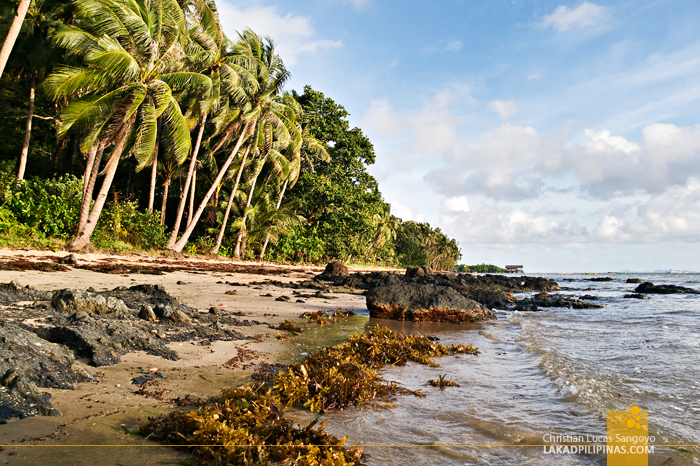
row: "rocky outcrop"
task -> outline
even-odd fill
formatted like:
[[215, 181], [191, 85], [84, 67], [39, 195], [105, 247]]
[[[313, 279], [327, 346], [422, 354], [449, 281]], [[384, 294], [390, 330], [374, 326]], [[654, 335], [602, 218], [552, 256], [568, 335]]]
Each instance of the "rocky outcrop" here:
[[635, 284], [639, 284], [644, 283], [644, 280], [637, 278], [628, 278], [626, 281], [626, 283]]
[[120, 356], [130, 351], [142, 351], [171, 360], [178, 360], [177, 355], [149, 333], [129, 322], [122, 322], [81, 312], [73, 314], [69, 319], [59, 321], [57, 325], [40, 326], [32, 329], [37, 335], [47, 341], [64, 345], [73, 351], [79, 358], [86, 358], [90, 360], [90, 364], [97, 367], [116, 364], [120, 361]]
[[429, 276], [434, 274], [434, 270], [427, 266], [422, 266], [420, 267], [409, 267], [406, 269], [405, 276], [408, 278], [416, 278], [425, 276]]
[[138, 317], [142, 319], [149, 322], [155, 322], [157, 321], [157, 317], [150, 305], [144, 304], [141, 308], [139, 312]]
[[541, 277], [489, 275], [476, 276], [450, 273], [435, 273], [431, 275], [411, 276], [388, 272], [371, 272], [369, 273], [353, 273], [348, 276], [331, 276], [324, 274], [317, 275], [313, 280], [292, 283], [277, 281], [258, 282], [253, 284], [273, 285], [284, 288], [303, 289], [316, 289], [323, 293], [331, 293], [336, 292], [360, 294], [367, 294], [371, 290], [384, 284], [386, 280], [392, 277], [410, 283], [433, 285], [451, 288], [465, 297], [476, 301], [491, 309], [505, 309], [517, 300], [510, 294], [514, 292], [537, 291], [556, 291], [560, 289], [556, 282]]
[[344, 282], [349, 276], [349, 272], [348, 267], [339, 261], [335, 261], [327, 264], [325, 268], [324, 272], [316, 277], [320, 280], [329, 282], [333, 284], [340, 284]]
[[634, 293], [632, 294], [626, 294], [622, 297], [624, 298], [629, 299], [651, 299], [651, 298], [643, 294], [638, 293]]
[[68, 289], [63, 289], [54, 294], [51, 302], [53, 307], [69, 314], [84, 312], [88, 314], [107, 315], [113, 318], [123, 318], [130, 314], [130, 311], [123, 301], [111, 296], [106, 297], [95, 293], [91, 293], [87, 291]]
[[23, 286], [15, 281], [11, 281], [10, 283], [0, 284], [0, 304], [5, 305], [9, 305], [16, 302], [27, 301], [47, 301], [51, 299], [52, 293], [40, 291], [28, 286]]
[[635, 293], [662, 294], [700, 294], [700, 291], [690, 288], [680, 286], [672, 285], [655, 285], [650, 282], [644, 282], [635, 288]]
[[603, 308], [603, 305], [594, 303], [588, 301], [580, 300], [556, 294], [554, 296], [544, 292], [536, 295], [531, 298], [527, 298], [520, 301], [519, 300], [515, 310], [525, 309], [525, 305], [531, 310], [533, 305], [538, 308], [555, 307], [563, 307], [573, 309]]
[[51, 395], [39, 392], [39, 388], [73, 389], [73, 383], [96, 380], [96, 375], [75, 362], [73, 353], [61, 346], [44, 340], [32, 332], [6, 321], [0, 328], [0, 420], [15, 417], [24, 417], [38, 415], [57, 415], [61, 414], [50, 404]]
[[347, 276], [349, 275], [349, 271], [348, 267], [343, 264], [343, 263], [339, 261], [335, 261], [327, 264], [323, 273], [326, 275], [336, 275]]
[[78, 256], [74, 253], [72, 253], [68, 255], [57, 259], [57, 263], [75, 266], [81, 265], [80, 264]]
[[224, 326], [253, 325], [259, 322], [235, 319], [236, 313], [201, 314], [195, 318], [196, 313], [167, 293], [163, 287], [155, 285], [139, 285], [129, 288], [121, 287], [105, 292], [86, 291], [65, 289], [53, 293], [40, 291], [13, 282], [0, 285], [0, 302], [4, 307], [0, 317], [0, 420], [15, 417], [60, 414], [51, 406], [50, 395], [42, 393], [38, 390], [47, 387], [69, 389], [76, 383], [95, 379], [93, 372], [76, 362], [76, 358], [86, 358], [90, 365], [98, 367], [118, 363], [122, 355], [132, 351], [141, 351], [170, 360], [176, 360], [178, 355], [167, 347], [166, 343], [177, 341], [210, 342], [220, 340], [232, 341], [246, 338], [242, 334]]
[[174, 323], [181, 325], [191, 325], [192, 322], [189, 316], [179, 309], [174, 309], [169, 319]]
[[139, 309], [145, 304], [154, 308], [160, 305], [165, 306], [170, 306], [172, 310], [178, 309], [188, 314], [192, 311], [186, 306], [182, 304], [173, 296], [168, 293], [164, 286], [160, 285], [143, 284], [130, 287], [117, 287], [112, 290], [99, 293], [107, 297], [114, 297], [120, 299], [131, 309]]
[[613, 281], [613, 278], [611, 277], [593, 277], [595, 278], [590, 278], [589, 281], [598, 282], [604, 282]]
[[514, 309], [519, 312], [535, 312], [540, 311], [540, 310], [536, 304], [529, 302], [522, 302], [518, 302]]
[[428, 321], [462, 323], [495, 319], [495, 314], [484, 306], [473, 300], [467, 298], [452, 288], [427, 284], [408, 283], [395, 277], [372, 289], [367, 294], [366, 302], [371, 317], [420, 322]]

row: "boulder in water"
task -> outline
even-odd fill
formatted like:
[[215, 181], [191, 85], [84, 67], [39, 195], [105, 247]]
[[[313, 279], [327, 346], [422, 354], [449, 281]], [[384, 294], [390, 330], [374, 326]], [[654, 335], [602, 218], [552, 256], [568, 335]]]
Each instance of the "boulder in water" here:
[[635, 288], [635, 293], [667, 294], [700, 294], [700, 291], [690, 288], [674, 285], [655, 285], [650, 282], [645, 282]]
[[495, 319], [495, 314], [483, 305], [462, 295], [452, 288], [427, 284], [409, 283], [396, 279], [372, 289], [367, 293], [366, 301], [371, 317], [420, 322], [424, 321], [461, 323]]

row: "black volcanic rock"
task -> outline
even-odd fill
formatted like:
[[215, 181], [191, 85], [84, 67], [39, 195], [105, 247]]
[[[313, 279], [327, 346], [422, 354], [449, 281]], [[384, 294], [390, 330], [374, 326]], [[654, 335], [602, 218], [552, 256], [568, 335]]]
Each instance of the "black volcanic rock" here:
[[587, 301], [569, 298], [570, 297], [559, 295], [549, 295], [546, 293], [541, 293], [536, 296], [518, 301], [517, 306], [530, 305], [535, 305], [540, 308], [549, 307], [562, 307], [574, 309], [602, 308], [603, 305], [594, 303]]
[[430, 284], [421, 284], [409, 283], [393, 276], [393, 280], [387, 280], [381, 285], [371, 289], [367, 294], [367, 305], [371, 317], [420, 322], [424, 321], [461, 323], [495, 319], [495, 314], [483, 305], [464, 296], [452, 288]]
[[674, 285], [655, 285], [650, 282], [644, 282], [635, 288], [635, 293], [652, 294], [700, 294], [700, 291], [690, 288]]
[[73, 389], [73, 383], [97, 380], [95, 374], [76, 363], [73, 353], [61, 346], [42, 339], [32, 332], [12, 323], [3, 322], [0, 330], [0, 420], [15, 417], [23, 418], [38, 415], [61, 415], [50, 403], [51, 394], [40, 393], [39, 388]]

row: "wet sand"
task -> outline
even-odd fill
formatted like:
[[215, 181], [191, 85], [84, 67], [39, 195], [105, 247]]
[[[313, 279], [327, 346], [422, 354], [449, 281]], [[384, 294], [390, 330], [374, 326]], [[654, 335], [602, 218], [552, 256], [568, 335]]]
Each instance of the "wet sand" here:
[[[174, 407], [172, 400], [188, 396], [202, 398], [218, 394], [220, 389], [249, 383], [256, 364], [263, 362], [289, 361], [289, 355], [300, 344], [276, 338], [278, 331], [270, 329], [267, 324], [277, 325], [285, 319], [298, 317], [303, 312], [322, 310], [332, 311], [339, 310], [366, 311], [365, 301], [357, 295], [336, 293], [331, 298], [304, 298], [305, 303], [297, 303], [290, 290], [263, 284], [251, 286], [231, 286], [225, 282], [246, 284], [273, 279], [286, 282], [306, 280], [322, 271], [323, 267], [295, 266], [187, 258], [174, 259], [140, 255], [78, 254], [80, 264], [145, 264], [159, 266], [185, 264], [188, 268], [203, 264], [204, 270], [225, 265], [240, 265], [257, 273], [181, 270], [159, 275], [137, 274], [109, 274], [74, 268], [63, 272], [19, 271], [0, 270], [0, 284], [13, 281], [42, 290], [56, 290], [64, 288], [105, 290], [138, 284], [159, 284], [186, 306], [201, 313], [208, 313], [211, 306], [230, 312], [243, 312], [241, 319], [255, 320], [262, 324], [231, 328], [255, 339], [231, 341], [215, 341], [208, 347], [193, 342], [169, 343], [180, 359], [174, 362], [140, 352], [123, 355], [119, 364], [92, 369], [100, 373], [100, 382], [76, 384], [75, 390], [41, 389], [52, 394], [52, 404], [63, 415], [54, 417], [37, 416], [22, 420], [13, 419], [0, 427], [0, 464], [88, 465], [147, 464], [180, 464], [189, 457], [188, 453], [153, 443], [140, 436], [127, 434], [122, 427], [133, 430], [138, 428], [138, 420], [163, 413]], [[19, 259], [48, 262], [67, 256], [67, 252], [28, 251], [0, 249], [0, 264]], [[146, 389], [146, 394], [136, 393], [140, 386], [132, 383], [132, 378], [151, 373], [156, 370], [164, 377]], [[274, 300], [283, 295], [293, 297], [289, 302]], [[314, 351], [309, 346], [324, 343], [314, 341], [303, 349]], [[303, 329], [310, 326], [299, 319]]]

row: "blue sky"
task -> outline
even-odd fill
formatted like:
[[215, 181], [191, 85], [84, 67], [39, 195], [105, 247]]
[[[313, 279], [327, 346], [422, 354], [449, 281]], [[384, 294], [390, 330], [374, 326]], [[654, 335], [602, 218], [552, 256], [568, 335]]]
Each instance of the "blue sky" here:
[[700, 111], [700, 4], [696, 0], [592, 1], [507, 0], [397, 1], [373, 0], [254, 1], [219, 0], [222, 23], [230, 36], [247, 25], [259, 34], [272, 37], [293, 76], [288, 88], [301, 90], [307, 83], [349, 109], [351, 123], [364, 131], [375, 145], [377, 163], [370, 168], [394, 214], [406, 219], [427, 221], [458, 240], [466, 263], [522, 264], [531, 272], [677, 269], [700, 270]]

